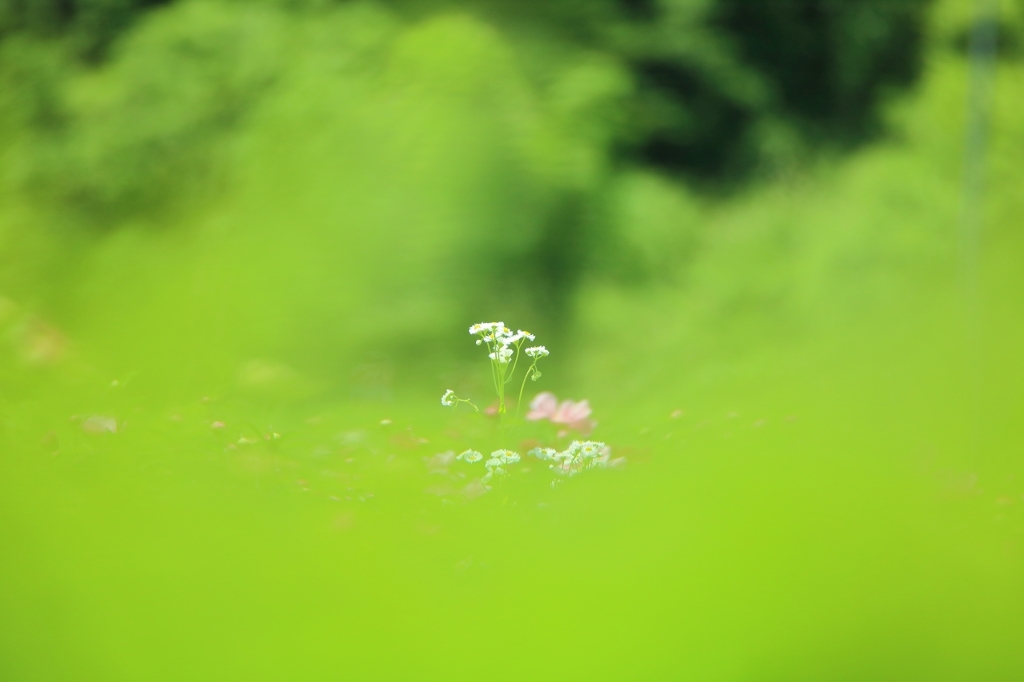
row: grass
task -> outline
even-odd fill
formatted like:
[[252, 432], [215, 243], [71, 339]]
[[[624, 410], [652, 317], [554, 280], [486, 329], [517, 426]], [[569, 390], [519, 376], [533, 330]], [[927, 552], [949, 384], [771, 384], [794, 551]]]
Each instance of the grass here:
[[[940, 52], [917, 93], [892, 107], [894, 138], [810, 171], [766, 182], [726, 201], [695, 197], [666, 180], [626, 172], [608, 185], [626, 217], [625, 244], [650, 261], [647, 283], [628, 286], [595, 276], [583, 282], [573, 323], [562, 330], [533, 329], [552, 351], [534, 388], [593, 403], [598, 437], [629, 461], [624, 469], [588, 472], [552, 488], [550, 471], [525, 460], [490, 494], [473, 495], [469, 464], [441, 471], [427, 460], [442, 452], [505, 446], [487, 417], [449, 412], [437, 403], [444, 388], [479, 396], [489, 385], [460, 315], [481, 302], [458, 298], [442, 275], [476, 223], [494, 211], [510, 222], [501, 172], [483, 179], [475, 171], [506, 167], [469, 143], [449, 152], [450, 129], [422, 149], [423, 163], [406, 165], [400, 152], [365, 163], [371, 143], [351, 131], [387, 131], [381, 110], [407, 122], [409, 138], [427, 129], [374, 100], [356, 111], [288, 96], [262, 115], [239, 150], [249, 174], [233, 193], [179, 232], [136, 225], [71, 247], [25, 247], [36, 235], [16, 229], [41, 218], [23, 205], [3, 212], [4, 255], [34, 253], [32, 277], [7, 276], [14, 304], [0, 310], [5, 344], [0, 371], [0, 678], [14, 680], [434, 679], [965, 680], [1017, 678], [1023, 670], [1024, 466], [1020, 459], [1024, 323], [1020, 309], [1020, 64], [1000, 65], [981, 277], [984, 305], [976, 347], [968, 345], [955, 258], [960, 166], [964, 64]], [[326, 149], [290, 148], [284, 134], [297, 120], [317, 121], [336, 135]], [[536, 423], [517, 430], [512, 446], [553, 436]], [[472, 112], [461, 112], [479, 140], [500, 137]], [[295, 87], [316, 90], [322, 76], [313, 63]], [[442, 28], [489, 45], [472, 25]], [[363, 219], [384, 232], [345, 232]], [[340, 196], [329, 178], [352, 179]]]

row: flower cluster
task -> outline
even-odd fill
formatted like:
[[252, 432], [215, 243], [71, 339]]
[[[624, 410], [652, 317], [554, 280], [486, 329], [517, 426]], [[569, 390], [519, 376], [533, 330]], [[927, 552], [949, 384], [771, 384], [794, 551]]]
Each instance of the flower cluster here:
[[506, 346], [504, 346], [494, 352], [490, 352], [488, 356], [492, 361], [496, 361], [501, 364], [508, 364], [508, 363], [514, 354], [514, 350]]
[[473, 463], [481, 460], [483, 456], [480, 452], [470, 449], [469, 449], [458, 455], [456, 459], [469, 463]]
[[565, 400], [560, 403], [555, 395], [549, 392], [542, 392], [536, 396], [530, 404], [530, 412], [526, 415], [526, 419], [531, 421], [548, 420], [555, 424], [563, 425], [570, 429], [578, 431], [584, 435], [588, 435], [597, 424], [589, 418], [592, 412], [587, 400], [576, 402], [569, 400]]
[[[507, 473], [506, 466], [519, 462], [521, 458], [519, 454], [513, 451], [504, 449], [493, 451], [490, 456], [484, 463], [487, 473], [481, 478], [481, 482], [486, 486], [495, 476], [502, 476]], [[483, 460], [483, 455], [479, 452], [471, 449], [465, 451], [456, 457], [456, 459], [467, 463], [475, 463]]]
[[538, 346], [525, 348], [526, 355], [532, 358], [546, 357], [550, 354], [546, 347], [542, 345]]
[[[511, 381], [516, 369], [521, 353], [527, 356], [532, 362], [525, 373], [519, 395], [520, 404], [527, 377], [535, 381], [542, 376], [536, 365], [540, 359], [551, 354], [544, 346], [534, 346], [523, 348], [525, 341], [536, 341], [535, 335], [525, 330], [513, 331], [500, 321], [473, 324], [469, 328], [469, 333], [477, 337], [475, 344], [486, 348], [491, 365], [492, 380], [498, 399], [498, 415], [506, 414], [505, 401], [505, 387]], [[465, 402], [477, 409], [470, 401], [458, 398], [450, 388], [441, 398], [442, 406], [455, 407], [461, 402]]]
[[[483, 322], [469, 326], [469, 333], [476, 337], [475, 344], [486, 350], [490, 362], [491, 376], [498, 399], [496, 411], [499, 416], [506, 414], [505, 387], [512, 379], [520, 360], [525, 357], [527, 367], [518, 396], [517, 411], [521, 404], [527, 378], [537, 380], [541, 375], [537, 367], [539, 361], [551, 354], [544, 345], [526, 346], [527, 342], [537, 341], [535, 335], [525, 330], [514, 331], [501, 322]], [[611, 459], [611, 449], [603, 442], [574, 440], [564, 451], [540, 447], [530, 450], [528, 455], [549, 463], [549, 468], [561, 476], [572, 476], [591, 469], [614, 467], [624, 462], [625, 458]], [[532, 421], [545, 420], [588, 435], [596, 424], [590, 417], [592, 411], [587, 400], [559, 402], [556, 396], [548, 391], [536, 396], [530, 405], [530, 411], [526, 418]], [[439, 470], [453, 460], [473, 465], [482, 461], [486, 473], [474, 484], [481, 491], [489, 490], [492, 480], [508, 475], [510, 466], [522, 461], [520, 455], [512, 450], [503, 449], [495, 450], [488, 456], [476, 450], [468, 449], [456, 456], [453, 452], [442, 453], [429, 460], [428, 465]], [[441, 397], [442, 406], [455, 407], [463, 401], [478, 411], [476, 405], [458, 396], [449, 388]], [[512, 438], [510, 429], [505, 438]], [[567, 433], [563, 430], [558, 437]]]
[[506, 346], [514, 344], [519, 342], [523, 339], [535, 340], [535, 336], [528, 331], [520, 330], [513, 332], [501, 322], [490, 322], [486, 323], [478, 323], [470, 326], [469, 331], [470, 335], [477, 335], [481, 337], [477, 342], [477, 345], [497, 343]]
[[625, 462], [624, 458], [611, 459], [611, 450], [605, 443], [597, 441], [573, 441], [565, 451], [559, 452], [552, 448], [535, 448], [527, 454], [540, 460], [552, 462], [548, 467], [559, 474], [571, 476], [590, 469], [612, 467], [616, 467]]

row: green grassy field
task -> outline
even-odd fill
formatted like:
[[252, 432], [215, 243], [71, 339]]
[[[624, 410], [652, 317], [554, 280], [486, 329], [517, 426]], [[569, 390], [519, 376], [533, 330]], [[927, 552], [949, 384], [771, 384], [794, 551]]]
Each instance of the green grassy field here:
[[[4, 295], [0, 302], [0, 674], [2, 680], [1012, 680], [1024, 675], [1024, 332], [1022, 242], [1024, 65], [1011, 59], [998, 63], [979, 278], [980, 307], [967, 309], [958, 258], [966, 68], [962, 55], [936, 46], [921, 84], [887, 108], [892, 135], [855, 152], [768, 175], [729, 197], [712, 196], [642, 170], [609, 171], [598, 152], [603, 134], [592, 109], [617, 96], [616, 69], [583, 60], [548, 100], [533, 91], [512, 46], [482, 23], [458, 15], [405, 27], [370, 9], [358, 8], [284, 30], [255, 11], [244, 28], [247, 71], [217, 81], [242, 98], [279, 64], [272, 50], [291, 50], [279, 88], [239, 130], [197, 162], [214, 168], [221, 184], [172, 205], [121, 214], [93, 232], [77, 229], [91, 218], [5, 185], [0, 221]], [[592, 403], [598, 438], [627, 463], [562, 480], [528, 456], [487, 493], [479, 486], [480, 464], [445, 463], [440, 453], [564, 443], [549, 424], [522, 423], [508, 436], [493, 417], [444, 409], [437, 400], [447, 387], [489, 405], [487, 363], [464, 329], [483, 317], [529, 328], [551, 349], [542, 380], [526, 387]], [[119, 80], [204, 8], [194, 4], [149, 24], [112, 70], [77, 81], [78, 106], [92, 113], [70, 182], [112, 182], [80, 196], [131, 194], [133, 183], [131, 157], [96, 153], [139, 111], [153, 127], [175, 122], [124, 106]], [[537, 303], [522, 285], [548, 209], [565, 195], [594, 197], [618, 237], [600, 248], [567, 302]], [[958, 13], [948, 3], [936, 15], [937, 32]]]

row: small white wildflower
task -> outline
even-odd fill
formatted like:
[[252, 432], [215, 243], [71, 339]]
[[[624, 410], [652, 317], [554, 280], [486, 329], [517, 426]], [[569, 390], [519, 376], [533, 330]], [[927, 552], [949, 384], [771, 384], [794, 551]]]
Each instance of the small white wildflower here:
[[501, 364], [507, 364], [510, 360], [514, 353], [512, 349], [506, 346], [501, 348], [495, 352], [489, 353], [488, 357], [492, 360], [499, 362]]
[[456, 459], [469, 463], [474, 463], [483, 459], [483, 456], [480, 452], [470, 449], [463, 452], [456, 457]]
[[505, 463], [502, 459], [496, 457], [492, 454], [491, 458], [490, 458], [485, 462], [484, 466], [490, 471], [497, 469], [499, 470], [499, 473], [503, 473], [503, 470], [500, 470], [501, 465]]
[[549, 352], [544, 345], [538, 346], [530, 347], [525, 350], [526, 355], [532, 358], [546, 357], [551, 354]]
[[519, 330], [512, 334], [510, 330], [505, 330], [506, 333], [499, 333], [499, 337], [502, 343], [506, 345], [510, 345], [518, 342], [523, 339], [529, 339], [530, 341], [534, 341], [536, 336], [527, 331], [523, 330]]
[[499, 329], [499, 330], [504, 328], [504, 322], [482, 322], [474, 324], [469, 327], [469, 333], [472, 335], [481, 334], [493, 330]]
[[520, 458], [519, 454], [513, 451], [502, 449], [503, 450], [498, 450], [491, 453], [491, 459], [499, 462], [502, 464], [507, 464], [519, 462]]
[[504, 345], [510, 345], [519, 339], [518, 335], [512, 332], [512, 330], [503, 326], [498, 328], [494, 332], [494, 336], [497, 341]]
[[538, 448], [531, 449], [527, 454], [543, 461], [553, 461], [557, 451], [552, 448]]
[[441, 398], [441, 402], [442, 406], [450, 407], [455, 405], [456, 398], [453, 390], [449, 389], [448, 388]]

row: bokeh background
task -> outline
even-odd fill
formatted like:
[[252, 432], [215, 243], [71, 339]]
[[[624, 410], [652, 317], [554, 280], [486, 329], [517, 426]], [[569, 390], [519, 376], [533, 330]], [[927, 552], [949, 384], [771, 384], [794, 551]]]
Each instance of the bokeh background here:
[[[1024, 674], [1024, 2], [1011, 0], [0, 0], [0, 677], [4, 680], [1012, 680]], [[553, 487], [545, 467], [527, 463], [483, 496], [468, 465], [449, 465], [442, 452], [561, 441], [538, 423], [501, 436], [493, 418], [444, 410], [437, 400], [447, 387], [488, 404], [487, 364], [464, 329], [492, 318], [532, 330], [551, 351], [537, 389], [592, 403], [597, 437], [628, 461], [623, 469], [589, 472]]]

